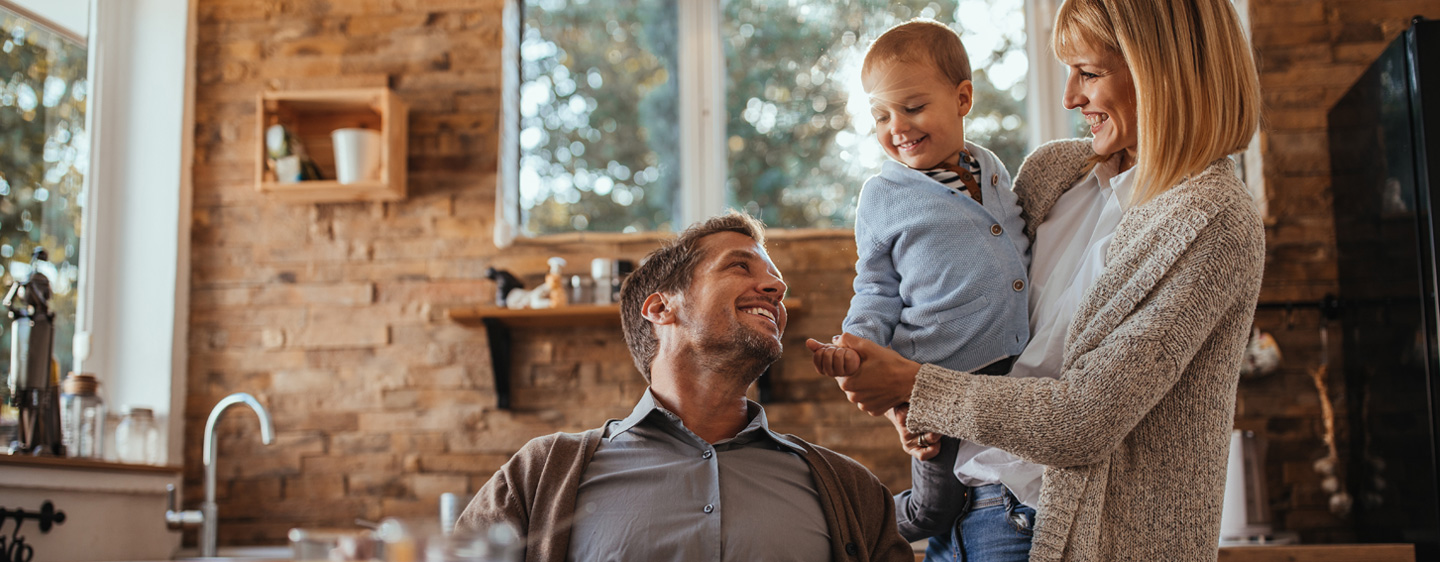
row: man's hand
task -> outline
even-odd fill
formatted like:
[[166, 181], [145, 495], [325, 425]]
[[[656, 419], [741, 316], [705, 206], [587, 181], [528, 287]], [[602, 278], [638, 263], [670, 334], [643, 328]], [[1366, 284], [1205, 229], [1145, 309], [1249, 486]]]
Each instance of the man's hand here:
[[[846, 392], [848, 399], [869, 415], [878, 416], [909, 400], [920, 365], [901, 356], [894, 351], [863, 338], [847, 333], [836, 338], [830, 347], [812, 339], [807, 341], [807, 347], [813, 351], [827, 350], [823, 362], [818, 354], [815, 360], [817, 371], [835, 378], [841, 389]], [[859, 360], [858, 368], [853, 368], [845, 362], [848, 356], [845, 352], [857, 353]], [[838, 350], [830, 351], [828, 347], [843, 348], [843, 352]], [[847, 373], [839, 376], [831, 373]]]
[[909, 404], [904, 403], [886, 412], [885, 416], [890, 420], [895, 427], [899, 435], [902, 447], [906, 453], [919, 460], [926, 461], [938, 455], [941, 447], [939, 434], [931, 433], [916, 434], [909, 431], [906, 426]]
[[840, 336], [836, 336], [831, 344], [824, 344], [812, 339], [806, 340], [806, 346], [812, 353], [812, 361], [818, 373], [831, 377], [839, 377], [852, 375], [857, 371], [860, 365], [860, 356], [853, 350], [840, 345]]

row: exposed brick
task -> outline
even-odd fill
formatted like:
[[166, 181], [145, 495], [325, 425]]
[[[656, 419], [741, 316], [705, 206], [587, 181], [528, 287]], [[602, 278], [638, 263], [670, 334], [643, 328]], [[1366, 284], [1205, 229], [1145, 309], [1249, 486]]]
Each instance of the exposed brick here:
[[501, 454], [473, 454], [427, 455], [421, 459], [421, 470], [425, 472], [432, 472], [474, 474], [488, 477], [507, 461], [513, 452]]
[[333, 499], [344, 498], [346, 494], [345, 477], [339, 473], [318, 475], [308, 474], [304, 476], [288, 477], [284, 479], [285, 499]]
[[444, 493], [459, 493], [465, 491], [468, 479], [464, 474], [432, 474], [425, 473], [407, 475], [411, 482], [410, 486], [416, 498], [426, 501], [438, 503], [439, 496]]
[[306, 474], [350, 474], [366, 472], [381, 473], [395, 473], [399, 467], [399, 459], [397, 455], [385, 453], [377, 454], [364, 454], [340, 456], [310, 456], [302, 459], [302, 465]]
[[278, 283], [270, 283], [260, 286], [229, 288], [200, 289], [193, 292], [192, 305], [199, 308], [280, 305], [329, 305], [350, 306], [368, 304], [374, 300], [374, 283], [362, 283], [302, 285]]
[[330, 322], [311, 322], [299, 329], [291, 336], [287, 335], [288, 346], [307, 349], [318, 349], [383, 346], [389, 342], [389, 327], [384, 325], [332, 321]]

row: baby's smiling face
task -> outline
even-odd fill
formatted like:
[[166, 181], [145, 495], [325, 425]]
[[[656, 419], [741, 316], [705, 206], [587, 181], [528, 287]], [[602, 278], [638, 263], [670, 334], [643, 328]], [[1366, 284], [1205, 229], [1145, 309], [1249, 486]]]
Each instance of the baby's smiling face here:
[[954, 162], [965, 146], [963, 120], [972, 107], [973, 85], [967, 80], [958, 85], [949, 84], [942, 74], [929, 63], [892, 60], [875, 64], [864, 77], [864, 87], [870, 99], [877, 140], [889, 156], [914, 169], [933, 169], [943, 162]]

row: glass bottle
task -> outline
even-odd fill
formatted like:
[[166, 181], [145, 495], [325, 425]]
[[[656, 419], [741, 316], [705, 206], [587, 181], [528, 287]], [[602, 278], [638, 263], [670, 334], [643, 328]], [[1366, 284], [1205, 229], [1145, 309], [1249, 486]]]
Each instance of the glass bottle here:
[[104, 446], [106, 410], [102, 400], [98, 394], [98, 381], [92, 373], [71, 373], [63, 382], [61, 401], [62, 437], [68, 457], [102, 459]]
[[116, 433], [116, 446], [120, 462], [136, 464], [162, 464], [159, 448], [159, 429], [151, 408], [131, 407], [119, 424]]

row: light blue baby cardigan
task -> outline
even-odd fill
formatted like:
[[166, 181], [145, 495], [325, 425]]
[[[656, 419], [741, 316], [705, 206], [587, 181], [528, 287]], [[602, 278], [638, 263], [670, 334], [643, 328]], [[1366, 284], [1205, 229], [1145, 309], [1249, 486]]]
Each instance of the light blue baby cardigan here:
[[851, 305], [843, 326], [844, 331], [890, 347], [912, 361], [934, 364], [952, 370], [971, 371], [1006, 357], [1019, 355], [1028, 341], [1029, 243], [1009, 174], [996, 156], [985, 148], [966, 142], [966, 146], [979, 163], [983, 206], [970, 196], [951, 189], [923, 173], [893, 161], [885, 161], [879, 174], [866, 181], [859, 196], [855, 229], [858, 257]]

